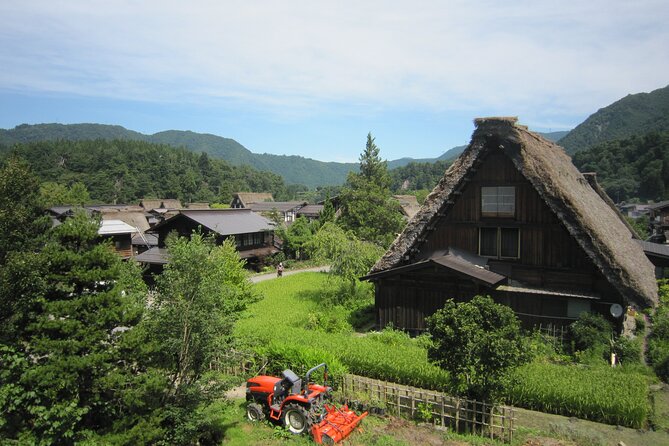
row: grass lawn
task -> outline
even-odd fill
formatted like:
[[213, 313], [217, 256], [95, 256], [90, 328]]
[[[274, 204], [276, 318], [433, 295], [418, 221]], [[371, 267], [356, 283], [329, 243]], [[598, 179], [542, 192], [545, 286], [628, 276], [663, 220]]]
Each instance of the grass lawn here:
[[[327, 362], [334, 377], [349, 372], [384, 380], [430, 389], [446, 390], [448, 373], [428, 363], [426, 348], [420, 338], [412, 339], [396, 331], [362, 335], [354, 333], [346, 321], [353, 311], [350, 307], [339, 306], [324, 308], [324, 297], [334, 286], [325, 273], [302, 273], [256, 284], [256, 289], [265, 297], [251, 306], [247, 314], [236, 326], [236, 335], [259, 353], [270, 358], [275, 369], [292, 368], [298, 373], [304, 373], [304, 369], [322, 362]], [[514, 404], [539, 410], [641, 428], [651, 412], [648, 396], [648, 377], [622, 368], [613, 370], [605, 367], [592, 368], [535, 362], [519, 369], [513, 396]]]

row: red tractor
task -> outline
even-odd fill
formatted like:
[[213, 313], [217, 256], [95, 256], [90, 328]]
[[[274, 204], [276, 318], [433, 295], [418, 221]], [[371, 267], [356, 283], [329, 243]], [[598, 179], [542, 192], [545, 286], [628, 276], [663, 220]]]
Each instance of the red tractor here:
[[[282, 422], [284, 426], [294, 434], [300, 434], [310, 431], [316, 443], [330, 445], [334, 444], [347, 437], [367, 414], [366, 412], [359, 416], [345, 406], [339, 408], [326, 403], [332, 389], [327, 386], [327, 365], [324, 363], [312, 368], [306, 373], [304, 381], [290, 370], [283, 370], [281, 378], [262, 375], [249, 379], [246, 384], [247, 416], [250, 421], [261, 421], [268, 418], [276, 422]], [[310, 383], [310, 377], [312, 373], [320, 368], [324, 368], [324, 385]]]

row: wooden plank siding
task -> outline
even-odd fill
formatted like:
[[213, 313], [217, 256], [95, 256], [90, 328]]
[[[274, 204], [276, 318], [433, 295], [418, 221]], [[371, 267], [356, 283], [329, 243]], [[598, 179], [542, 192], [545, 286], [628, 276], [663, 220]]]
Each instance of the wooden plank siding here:
[[[433, 230], [427, 234], [414, 259], [427, 258], [433, 253], [451, 247], [479, 255], [479, 227], [519, 228], [520, 247], [518, 259], [489, 259], [489, 269], [528, 286], [600, 295], [607, 305], [593, 303], [591, 307], [606, 314], [611, 302], [622, 302], [622, 298], [614, 289], [536, 191], [533, 186], [516, 168], [510, 159], [500, 152], [492, 151], [476, 168], [459, 195], [455, 196], [454, 203], [448, 203]], [[574, 298], [548, 295], [501, 292], [475, 285], [470, 281], [448, 276], [444, 271], [419, 271], [376, 279], [376, 307], [379, 326], [390, 324], [412, 331], [425, 330], [424, 318], [443, 306], [447, 299], [468, 300], [476, 294], [491, 294], [497, 301], [510, 305], [526, 325], [570, 323], [575, 318], [569, 317], [570, 305], [575, 309]], [[481, 189], [485, 186], [515, 186], [515, 216], [508, 218], [482, 217], [481, 212]]]

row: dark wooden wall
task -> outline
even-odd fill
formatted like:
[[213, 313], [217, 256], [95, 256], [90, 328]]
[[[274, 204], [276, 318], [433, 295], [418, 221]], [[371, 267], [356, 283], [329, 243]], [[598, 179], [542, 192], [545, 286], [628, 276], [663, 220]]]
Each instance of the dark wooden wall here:
[[[453, 204], [419, 248], [417, 258], [427, 258], [432, 253], [452, 246], [478, 255], [479, 227], [502, 227], [519, 228], [520, 238], [519, 259], [490, 259], [488, 264], [490, 269], [521, 283], [534, 287], [600, 295], [606, 304], [591, 304], [594, 311], [607, 309], [611, 302], [622, 302], [622, 298], [614, 288], [610, 286], [601, 273], [544, 202], [531, 184], [502, 152], [494, 150], [486, 156], [459, 195], [455, 196]], [[411, 330], [424, 330], [424, 318], [443, 306], [448, 297], [458, 300], [468, 299], [477, 294], [491, 294], [499, 301], [503, 301], [520, 313], [543, 315], [546, 323], [552, 315], [558, 321], [567, 316], [569, 298], [555, 296], [497, 293], [461, 278], [447, 278], [443, 271], [413, 272], [376, 281], [376, 306], [379, 324], [384, 327], [388, 323]], [[515, 218], [491, 218], [481, 216], [481, 190], [482, 186], [516, 186]], [[542, 322], [542, 318], [524, 317], [525, 323]]]

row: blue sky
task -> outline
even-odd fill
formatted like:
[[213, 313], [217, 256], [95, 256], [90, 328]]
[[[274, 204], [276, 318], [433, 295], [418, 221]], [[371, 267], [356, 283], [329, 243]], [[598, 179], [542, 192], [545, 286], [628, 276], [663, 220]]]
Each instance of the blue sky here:
[[146, 134], [171, 129], [190, 130], [234, 138], [255, 153], [296, 154], [326, 161], [356, 161], [370, 130], [386, 159], [436, 157], [451, 147], [469, 142], [475, 116], [514, 115], [535, 131], [569, 130], [598, 109], [626, 95], [660, 88], [669, 84], [669, 4], [666, 0], [516, 1], [291, 1], [76, 1], [3, 0], [0, 11], [0, 128], [10, 128], [23, 123], [59, 122], [64, 123], [94, 122], [120, 125]]

